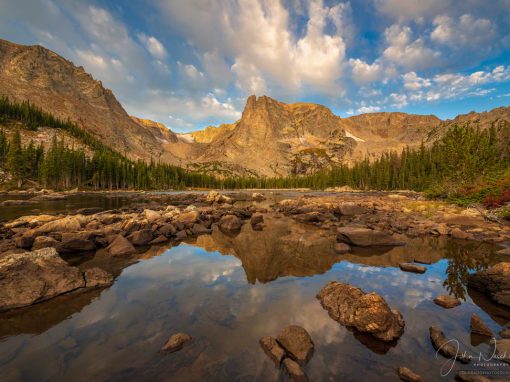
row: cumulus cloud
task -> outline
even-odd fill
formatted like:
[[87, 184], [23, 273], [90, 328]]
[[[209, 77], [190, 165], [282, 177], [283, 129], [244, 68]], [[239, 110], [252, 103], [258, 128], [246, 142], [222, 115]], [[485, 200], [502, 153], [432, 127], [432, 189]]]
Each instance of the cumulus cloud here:
[[352, 69], [352, 73], [354, 81], [358, 83], [366, 83], [373, 82], [379, 79], [381, 75], [383, 70], [382, 65], [376, 62], [370, 64], [360, 59], [350, 59], [349, 64]]
[[451, 0], [375, 0], [375, 5], [379, 12], [394, 19], [401, 21], [415, 20], [424, 17], [428, 17], [445, 11], [451, 9]]
[[433, 23], [435, 27], [431, 34], [431, 39], [439, 43], [447, 45], [455, 49], [464, 49], [467, 47], [471, 49], [485, 49], [484, 44], [493, 40], [496, 32], [493, 24], [490, 20], [483, 18], [476, 18], [468, 14], [464, 14], [457, 19], [447, 16], [437, 16]]
[[385, 30], [385, 36], [388, 46], [384, 51], [383, 55], [385, 59], [407, 69], [426, 69], [437, 63], [439, 58], [439, 52], [432, 50], [425, 45], [425, 40], [420, 37], [414, 40], [412, 38], [412, 32], [410, 27], [394, 24]]
[[167, 57], [167, 52], [165, 48], [161, 42], [153, 36], [149, 36], [143, 33], [139, 33], [138, 36], [139, 39], [144, 45], [151, 55], [158, 59], [163, 59]]
[[430, 79], [427, 79], [419, 77], [415, 72], [408, 72], [402, 76], [403, 78], [404, 86], [406, 89], [413, 90], [419, 90], [425, 87], [430, 87], [431, 83]]

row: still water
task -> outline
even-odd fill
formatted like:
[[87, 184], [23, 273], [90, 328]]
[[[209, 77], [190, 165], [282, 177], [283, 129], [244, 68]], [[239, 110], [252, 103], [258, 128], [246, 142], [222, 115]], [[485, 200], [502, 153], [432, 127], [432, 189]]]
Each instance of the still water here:
[[[346, 255], [334, 254], [334, 234], [298, 224], [288, 219], [267, 219], [265, 231], [253, 231], [247, 223], [237, 237], [225, 236], [218, 231], [172, 248], [161, 247], [147, 252], [137, 263], [125, 268], [110, 288], [73, 296], [66, 296], [20, 311], [0, 316], [0, 381], [284, 381], [283, 377], [259, 347], [258, 338], [267, 335], [276, 336], [282, 327], [296, 323], [307, 329], [315, 344], [315, 353], [305, 369], [311, 381], [399, 381], [394, 370], [400, 366], [409, 366], [428, 381], [441, 381], [440, 370], [446, 359], [436, 356], [429, 339], [428, 327], [438, 324], [448, 337], [458, 339], [462, 347], [473, 353], [488, 353], [492, 347], [478, 338], [471, 338], [469, 327], [471, 313], [477, 313], [496, 334], [510, 321], [510, 311], [496, 306], [479, 294], [465, 288], [467, 274], [476, 268], [483, 268], [496, 261], [491, 246], [430, 238], [407, 239], [406, 247], [366, 250]], [[385, 344], [347, 329], [331, 319], [314, 296], [330, 280], [339, 280], [382, 295], [392, 308], [400, 310], [406, 322], [404, 334], [396, 343]], [[158, 351], [171, 334], [178, 331], [189, 333], [193, 338], [191, 345], [176, 353], [163, 355]], [[459, 307], [447, 310], [431, 302], [437, 294], [452, 293], [466, 300]], [[430, 262], [425, 274], [402, 273], [397, 263], [415, 260]], [[459, 363], [446, 380], [452, 380]], [[92, 260], [87, 259], [79, 265], [85, 267]]]

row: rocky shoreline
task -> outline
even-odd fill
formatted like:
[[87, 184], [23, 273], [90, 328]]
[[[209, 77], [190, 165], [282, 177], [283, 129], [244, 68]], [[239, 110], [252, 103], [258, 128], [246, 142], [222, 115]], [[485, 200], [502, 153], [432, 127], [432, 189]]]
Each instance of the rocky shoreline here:
[[[211, 233], [213, 227], [217, 226], [222, 233], [233, 236], [238, 234], [243, 224], [250, 224], [253, 230], [264, 230], [264, 216], [287, 216], [300, 223], [316, 226], [323, 230], [336, 233], [337, 239], [335, 250], [339, 253], [349, 253], [352, 247], [388, 246], [403, 245], [403, 237], [436, 236], [445, 236], [460, 240], [470, 240], [501, 245], [500, 255], [503, 259], [510, 246], [510, 226], [487, 219], [483, 212], [475, 209], [465, 209], [439, 202], [422, 200], [417, 195], [393, 194], [362, 195], [356, 194], [329, 194], [325, 195], [303, 194], [291, 199], [284, 199], [271, 204], [263, 193], [221, 193], [213, 191], [208, 193], [154, 194], [129, 193], [130, 197], [139, 203], [118, 210], [100, 211], [94, 208], [84, 208], [68, 214], [25, 216], [0, 224], [0, 260], [15, 256], [29, 258], [32, 252], [51, 248], [63, 258], [89, 253], [100, 252], [111, 258], [117, 258], [117, 270], [135, 261], [139, 254], [151, 246], [180, 242], [197, 236]], [[478, 282], [470, 281], [470, 285], [491, 295], [494, 286], [488, 282]], [[414, 264], [402, 263], [401, 270], [421, 273], [425, 271], [424, 267]], [[0, 296], [0, 310], [5, 310], [12, 306], [25, 306], [21, 304], [8, 305]], [[496, 301], [500, 303], [508, 299], [504, 293], [498, 290]], [[66, 197], [60, 194], [41, 194], [46, 199]], [[111, 268], [103, 270], [114, 277], [117, 272]], [[11, 277], [8, 272], [0, 273], [3, 280]], [[503, 271], [508, 272], [508, 267], [499, 266]]]

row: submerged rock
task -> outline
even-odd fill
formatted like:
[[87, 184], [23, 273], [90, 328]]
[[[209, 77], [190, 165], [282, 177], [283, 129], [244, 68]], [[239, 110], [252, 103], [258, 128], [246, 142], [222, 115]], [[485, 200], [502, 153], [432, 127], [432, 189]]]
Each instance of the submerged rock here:
[[36, 251], [6, 255], [0, 259], [0, 311], [31, 305], [77, 289], [85, 287], [85, 280], [81, 271], [77, 268], [70, 266], [60, 258], [55, 248], [45, 248]]
[[410, 263], [401, 263], [400, 262], [399, 267], [402, 271], [416, 273], [422, 274], [426, 272], [426, 267]]
[[463, 354], [463, 352], [459, 349], [451, 342], [447, 340], [444, 334], [439, 328], [433, 326], [429, 328], [430, 338], [434, 349], [447, 358], [459, 360], [462, 363], [466, 364], [470, 362], [470, 358]]
[[365, 293], [360, 289], [351, 285], [332, 281], [322, 288], [317, 297], [323, 306], [334, 320], [346, 326], [355, 328], [361, 332], [369, 333], [376, 338], [383, 341], [390, 341], [399, 338], [403, 333], [405, 324], [402, 315], [396, 310], [391, 310], [384, 298], [374, 292], [370, 293]]
[[168, 352], [170, 353], [175, 352], [180, 350], [186, 345], [191, 342], [192, 338], [188, 335], [184, 333], [177, 333], [172, 335], [161, 349], [162, 352]]
[[460, 300], [452, 296], [448, 295], [439, 295], [434, 299], [434, 303], [444, 308], [449, 309], [453, 308], [461, 304]]
[[472, 314], [470, 322], [471, 333], [477, 334], [489, 337], [493, 337], [493, 334], [489, 327], [484, 323], [480, 317], [475, 314]]
[[345, 242], [352, 245], [364, 247], [369, 246], [393, 246], [404, 245], [404, 243], [395, 239], [390, 235], [384, 232], [366, 228], [352, 227], [342, 227], [337, 229], [337, 241], [341, 242]]
[[306, 364], [313, 355], [314, 348], [314, 344], [308, 332], [302, 327], [295, 325], [291, 325], [284, 328], [280, 333], [277, 338], [278, 343], [283, 347], [289, 356], [297, 362], [302, 365]]
[[83, 274], [85, 279], [86, 285], [84, 285], [88, 288], [94, 288], [106, 286], [113, 284], [113, 276], [109, 273], [102, 269], [96, 267], [92, 268], [86, 270]]
[[259, 341], [260, 346], [261, 346], [265, 353], [275, 364], [275, 366], [279, 368], [285, 356], [285, 351], [278, 343], [275, 338], [268, 336], [262, 337]]
[[510, 263], [506, 262], [501, 262], [485, 270], [479, 271], [474, 274], [469, 275], [468, 280], [468, 286], [487, 294], [497, 303], [510, 307]]
[[398, 368], [397, 373], [400, 379], [406, 382], [424, 382], [423, 378], [419, 375], [413, 372], [413, 371], [406, 367], [402, 367]]
[[310, 380], [308, 378], [298, 363], [293, 360], [289, 358], [285, 358], [282, 363], [284, 372], [288, 379], [292, 382], [306, 382]]

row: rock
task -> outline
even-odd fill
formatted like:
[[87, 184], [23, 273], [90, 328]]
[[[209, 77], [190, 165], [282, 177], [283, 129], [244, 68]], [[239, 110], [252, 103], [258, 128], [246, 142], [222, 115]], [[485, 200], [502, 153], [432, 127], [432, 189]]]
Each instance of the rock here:
[[95, 243], [92, 241], [81, 237], [77, 234], [68, 234], [62, 237], [62, 242], [58, 243], [55, 247], [60, 254], [69, 254], [77, 252], [93, 251], [95, 248]]
[[242, 222], [241, 221], [237, 216], [233, 215], [224, 215], [220, 220], [218, 224], [219, 228], [223, 233], [228, 234], [236, 234], [240, 232], [242, 226]]
[[113, 276], [104, 270], [96, 267], [88, 269], [84, 273], [85, 283], [87, 288], [94, 288], [106, 286], [113, 284]]
[[213, 190], [208, 193], [206, 197], [206, 202], [211, 203], [209, 204], [215, 203], [219, 203], [219, 204], [223, 203], [227, 203], [231, 204], [232, 200], [231, 198], [221, 194], [218, 192]]
[[361, 332], [368, 333], [380, 340], [385, 341], [390, 341], [399, 338], [403, 333], [405, 324], [402, 315], [397, 310], [391, 310], [384, 298], [374, 292], [370, 293], [365, 293], [360, 289], [351, 285], [332, 281], [322, 288], [317, 297], [323, 306], [334, 320], [346, 326], [355, 328]]
[[176, 232], [175, 237], [175, 238], [178, 242], [179, 241], [186, 239], [187, 237], [188, 236], [186, 231], [184, 230], [183, 230]]
[[167, 237], [168, 237], [175, 234], [176, 232], [176, 228], [171, 224], [165, 224], [159, 228], [159, 232]]
[[33, 243], [32, 250], [36, 250], [44, 248], [52, 247], [55, 248], [58, 244], [59, 242], [53, 238], [48, 236], [40, 236], [36, 237]]
[[480, 317], [475, 314], [472, 314], [470, 322], [471, 333], [477, 334], [489, 337], [493, 337], [494, 336], [492, 332], [488, 326], [484, 323]]
[[6, 255], [0, 258], [0, 311], [31, 305], [77, 289], [85, 287], [85, 281], [82, 272], [77, 268], [70, 266], [59, 257], [55, 248], [45, 248], [36, 251]]
[[163, 235], [160, 235], [154, 239], [149, 243], [153, 245], [155, 244], [159, 244], [164, 243], [168, 241], [168, 239], [167, 237]]
[[359, 205], [352, 203], [344, 203], [339, 206], [339, 211], [341, 215], [348, 216], [352, 216], [364, 214], [368, 212], [368, 209]]
[[172, 335], [161, 349], [162, 352], [167, 352], [172, 353], [180, 350], [186, 345], [191, 342], [192, 338], [188, 335], [184, 333], [177, 333]]
[[499, 334], [502, 338], [506, 339], [510, 339], [510, 328], [506, 328], [508, 329], [503, 329]]
[[450, 231], [447, 225], [443, 223], [441, 223], [434, 227], [434, 229], [438, 232], [439, 235], [447, 235], [451, 232]]
[[81, 214], [85, 216], [88, 216], [93, 215], [102, 211], [103, 209], [99, 207], [90, 207], [86, 208], [82, 208], [77, 210], [76, 212], [77, 214]]
[[198, 220], [200, 215], [198, 211], [196, 210], [191, 210], [193, 211], [184, 212], [179, 215], [175, 218], [176, 221], [181, 223], [187, 226], [192, 226]]
[[156, 221], [157, 220], [161, 218], [161, 214], [160, 212], [148, 209], [145, 209], [144, 212], [145, 218], [150, 222]]
[[279, 368], [285, 356], [285, 351], [277, 342], [273, 337], [265, 336], [267, 337], [262, 337], [259, 341], [259, 343], [262, 348], [267, 356], [274, 362], [276, 367]]
[[34, 237], [49, 233], [60, 232], [70, 232], [77, 231], [81, 229], [81, 225], [80, 221], [77, 217], [73, 216], [69, 216], [60, 219], [48, 222], [37, 228], [28, 231], [24, 233], [24, 236], [30, 236]]
[[473, 235], [462, 230], [458, 228], [455, 228], [450, 231], [450, 235], [454, 238], [458, 239], [462, 239], [466, 240], [474, 238], [473, 237]]
[[399, 367], [397, 371], [397, 373], [400, 379], [407, 382], [424, 382], [423, 378], [419, 375], [413, 372], [413, 371], [406, 367]]
[[192, 228], [192, 231], [194, 235], [196, 235], [207, 234], [211, 232], [211, 230], [207, 228], [202, 224], [194, 224]]
[[487, 294], [497, 303], [510, 307], [510, 263], [506, 262], [501, 262], [485, 270], [479, 271], [468, 276], [468, 286]]
[[506, 248], [502, 249], [496, 252], [497, 255], [510, 255], [510, 248]]
[[289, 358], [285, 358], [282, 363], [283, 368], [284, 372], [290, 382], [305, 382], [310, 381], [298, 363]]
[[341, 254], [349, 253], [351, 252], [351, 248], [348, 244], [344, 243], [335, 243], [335, 244], [334, 248], [336, 253]]
[[496, 354], [497, 354], [503, 358], [497, 359], [503, 361], [510, 364], [510, 339], [501, 339], [496, 341], [496, 346], [495, 344], [496, 350]]
[[261, 201], [266, 200], [266, 197], [261, 193], [255, 193], [257, 192], [253, 193], [251, 197], [252, 197], [252, 200], [257, 201]]
[[33, 200], [19, 199], [15, 199], [17, 200], [6, 200], [2, 202], [0, 202], [0, 206], [9, 206], [26, 205], [35, 204], [38, 202]]
[[313, 354], [314, 348], [314, 344], [308, 332], [302, 327], [295, 325], [290, 325], [281, 330], [277, 338], [278, 343], [283, 347], [286, 352], [290, 357], [301, 365], [305, 365], [309, 360]]
[[148, 229], [143, 229], [145, 230], [136, 231], [129, 235], [127, 238], [133, 245], [140, 246], [147, 245], [152, 239], [153, 241], [153, 235], [152, 230]]
[[399, 263], [399, 267], [402, 271], [416, 273], [422, 274], [426, 272], [426, 267], [410, 263]]
[[24, 249], [31, 249], [34, 242], [34, 238], [30, 236], [20, 236], [15, 238], [16, 247]]
[[363, 247], [368, 246], [391, 246], [404, 245], [404, 243], [395, 239], [390, 235], [381, 231], [372, 230], [367, 228], [349, 227], [342, 227], [337, 229], [337, 241], [341, 242], [345, 242], [351, 245], [359, 246]]
[[444, 308], [449, 309], [453, 308], [461, 304], [460, 300], [452, 296], [448, 295], [439, 295], [434, 299], [434, 303]]
[[444, 335], [444, 333], [438, 328], [433, 326], [429, 328], [430, 338], [433, 345], [434, 349], [447, 358], [453, 359], [455, 358], [462, 363], [466, 364], [470, 362], [470, 358], [466, 355], [451, 342], [448, 341]]
[[136, 253], [136, 251], [134, 247], [127, 239], [120, 235], [116, 235], [113, 240], [107, 248], [107, 250], [111, 255], [115, 256], [119, 256], [130, 255]]
[[67, 198], [67, 196], [62, 194], [57, 193], [53, 193], [51, 194], [44, 194], [38, 195], [32, 198], [31, 199], [31, 200], [36, 201], [51, 201], [66, 200]]
[[256, 225], [264, 223], [264, 218], [263, 214], [259, 213], [254, 213], [256, 214], [253, 214], [250, 220], [250, 224], [253, 226], [254, 225]]

